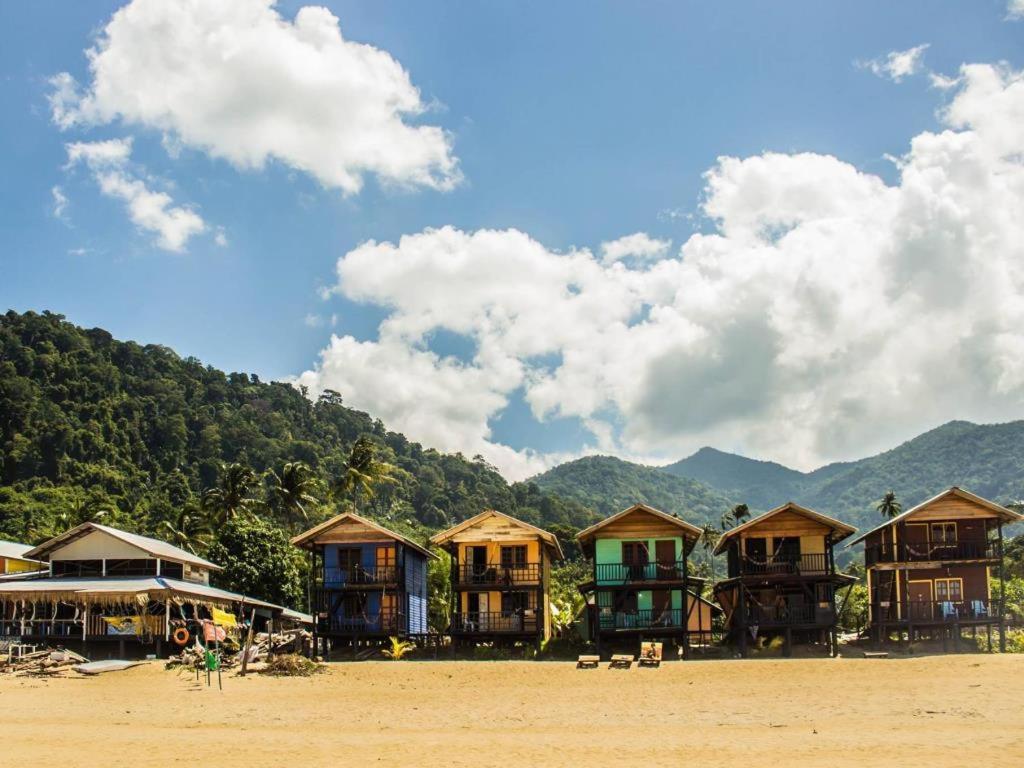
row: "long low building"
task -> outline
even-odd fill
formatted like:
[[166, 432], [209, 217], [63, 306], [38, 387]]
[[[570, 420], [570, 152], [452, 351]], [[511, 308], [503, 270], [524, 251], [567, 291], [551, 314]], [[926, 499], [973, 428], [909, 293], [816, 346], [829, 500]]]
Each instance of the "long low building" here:
[[23, 578], [0, 580], [0, 638], [26, 643], [49, 643], [81, 648], [95, 655], [141, 655], [152, 652], [159, 656], [187, 642], [199, 632], [201, 621], [212, 620], [231, 628], [254, 616], [258, 626], [286, 623], [310, 623], [310, 617], [258, 599], [210, 586], [210, 573], [221, 569], [216, 564], [162, 541], [89, 522], [76, 527], [23, 554], [46, 564], [47, 571], [23, 574]]

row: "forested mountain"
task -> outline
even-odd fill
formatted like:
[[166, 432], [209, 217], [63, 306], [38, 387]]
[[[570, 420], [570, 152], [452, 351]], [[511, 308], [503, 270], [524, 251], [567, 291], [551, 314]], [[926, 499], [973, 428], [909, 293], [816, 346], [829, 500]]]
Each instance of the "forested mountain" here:
[[[534, 482], [563, 496], [594, 504], [604, 494], [641, 497], [671, 512], [688, 503], [695, 510], [717, 505], [718, 515], [731, 504], [743, 502], [760, 512], [791, 500], [844, 520], [864, 530], [880, 522], [874, 506], [886, 491], [893, 489], [905, 509], [955, 484], [996, 501], [1008, 502], [1024, 498], [1024, 421], [982, 426], [957, 420], [930, 431], [879, 455], [855, 461], [830, 464], [805, 474], [773, 462], [759, 461], [707, 448], [662, 469], [630, 464], [605, 457], [594, 457], [564, 465], [535, 478]], [[668, 485], [659, 475], [690, 481], [689, 485]]]
[[[314, 403], [289, 384], [266, 382], [245, 373], [227, 374], [161, 346], [117, 341], [105, 330], [78, 328], [54, 313], [8, 313], [0, 317], [0, 537], [33, 543], [85, 519], [100, 519], [130, 530], [161, 536], [179, 524], [183, 511], [199, 510], [201, 492], [219, 483], [229, 462], [254, 470], [259, 483], [271, 483], [270, 469], [281, 475], [287, 462], [302, 462], [311, 469], [305, 488], [315, 500], [302, 507], [311, 524], [337, 511], [339, 500], [327, 491], [345, 474], [353, 445], [363, 435], [372, 440], [378, 460], [393, 467], [388, 480], [365, 497], [360, 511], [421, 535], [492, 507], [554, 530], [564, 538], [597, 519], [595, 513], [577, 502], [566, 502], [529, 484], [509, 485], [485, 460], [441, 453], [407, 440], [367, 414], [345, 407], [339, 394], [328, 391]], [[291, 532], [308, 521], [289, 519], [268, 504], [257, 513]]]
[[565, 463], [533, 478], [530, 482], [545, 490], [566, 498], [571, 498], [597, 510], [604, 517], [638, 502], [646, 503], [663, 511], [676, 514], [694, 524], [719, 520], [722, 514], [733, 505], [729, 496], [692, 479], [679, 477], [655, 468], [628, 462], [608, 456], [592, 456]]

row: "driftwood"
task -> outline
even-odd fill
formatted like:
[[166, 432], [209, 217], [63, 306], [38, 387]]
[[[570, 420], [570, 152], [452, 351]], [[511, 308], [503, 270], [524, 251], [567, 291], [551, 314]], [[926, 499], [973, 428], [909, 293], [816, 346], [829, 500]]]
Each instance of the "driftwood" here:
[[[281, 632], [275, 632], [272, 637], [265, 633], [256, 633], [248, 645], [247, 664], [267, 661], [269, 657], [281, 654], [302, 654], [310, 647], [312, 634], [305, 630], [297, 629]], [[168, 668], [182, 667], [196, 669], [203, 669], [205, 664], [204, 649], [197, 642], [182, 649], [179, 654], [169, 657], [167, 664]], [[242, 664], [242, 651], [221, 645], [221, 667], [229, 669]]]
[[90, 661], [75, 652], [64, 649], [52, 649], [48, 648], [19, 656], [15, 656], [8, 658], [0, 657], [0, 673], [12, 674], [14, 676], [41, 676], [45, 677], [62, 676], [72, 671], [74, 666]]

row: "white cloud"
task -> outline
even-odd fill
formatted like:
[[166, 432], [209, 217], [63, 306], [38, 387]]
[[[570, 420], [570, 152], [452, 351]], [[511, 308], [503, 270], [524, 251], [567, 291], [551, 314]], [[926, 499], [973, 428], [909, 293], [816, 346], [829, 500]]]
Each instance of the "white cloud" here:
[[923, 54], [928, 48], [930, 44], [924, 44], [902, 51], [893, 51], [883, 57], [879, 57], [865, 62], [859, 62], [860, 66], [868, 69], [877, 76], [889, 79], [897, 83], [906, 77], [913, 75], [921, 71], [923, 64]]
[[660, 258], [666, 254], [671, 245], [671, 240], [662, 240], [654, 239], [642, 231], [607, 242], [601, 243], [602, 260], [606, 265], [629, 257], [652, 260]]
[[1024, 0], [1008, 0], [1007, 7], [1007, 19], [1012, 20], [1018, 20], [1024, 18]]
[[161, 248], [175, 252], [183, 251], [190, 238], [205, 231], [207, 227], [201, 217], [189, 208], [174, 206], [172, 198], [164, 192], [153, 191], [128, 168], [133, 145], [131, 139], [115, 139], [95, 142], [77, 142], [66, 144], [69, 169], [83, 162], [89, 169], [103, 194], [123, 202], [133, 223], [140, 229], [157, 235], [156, 244]]
[[437, 127], [406, 122], [426, 111], [423, 100], [404, 68], [384, 50], [343, 39], [338, 20], [325, 7], [302, 7], [291, 22], [279, 16], [272, 0], [135, 0], [115, 13], [88, 53], [92, 81], [84, 91], [67, 72], [52, 78], [51, 107], [54, 121], [62, 127], [104, 124], [117, 120], [164, 132], [166, 145], [176, 153], [182, 146], [200, 150], [243, 169], [258, 169], [272, 159], [313, 176], [321, 185], [351, 194], [359, 191], [368, 172], [387, 184], [451, 189], [461, 178], [449, 135]]
[[307, 327], [314, 328], [318, 328], [324, 326], [324, 318], [320, 315], [313, 313], [307, 313], [304, 319], [304, 323]]
[[[511, 477], [520, 477], [553, 459], [495, 444], [487, 425], [520, 387], [537, 417], [568, 416], [582, 419], [602, 449], [637, 456], [676, 458], [704, 444], [722, 445], [805, 467], [882, 448], [950, 418], [997, 421], [1018, 417], [1024, 404], [1024, 218], [1024, 132], [1024, 80], [1020, 74], [988, 65], [964, 66], [940, 131], [913, 136], [894, 185], [829, 155], [768, 153], [743, 159], [724, 157], [707, 173], [704, 212], [716, 226], [712, 234], [693, 234], [675, 256], [651, 262], [606, 263], [587, 250], [554, 251], [517, 230], [463, 232], [448, 226], [403, 237], [396, 243], [367, 242], [339, 258], [337, 294], [388, 310], [374, 341], [334, 336], [317, 366], [299, 377], [314, 392], [330, 387], [412, 437], [443, 449], [483, 454]], [[431, 354], [426, 343], [437, 328], [465, 335], [475, 343], [476, 355], [465, 363]]]
[[64, 220], [64, 215], [69, 201], [62, 189], [58, 184], [51, 188], [52, 206], [51, 211], [53, 216], [58, 219]]
[[222, 247], [226, 247], [229, 245], [229, 241], [225, 231], [219, 227], [214, 237], [214, 241], [217, 246]]

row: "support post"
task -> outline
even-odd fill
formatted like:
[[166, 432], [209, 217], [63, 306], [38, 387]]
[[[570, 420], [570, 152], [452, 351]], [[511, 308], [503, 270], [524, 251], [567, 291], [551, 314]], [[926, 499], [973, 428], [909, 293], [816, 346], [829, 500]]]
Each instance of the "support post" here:
[[1006, 653], [1005, 611], [1005, 579], [1004, 564], [1002, 523], [1001, 519], [998, 523], [999, 563], [1000, 594], [999, 597], [999, 645], [1001, 653]]
[[683, 570], [683, 593], [682, 597], [683, 615], [683, 659], [688, 661], [690, 652], [689, 643], [689, 620], [691, 608], [689, 588], [688, 569], [688, 557], [687, 540], [684, 534], [682, 538]]
[[[315, 577], [316, 564], [315, 543], [310, 552], [310, 573], [309, 594], [310, 610], [313, 620], [312, 628], [311, 659], [315, 660], [319, 650], [319, 637], [318, 633], [319, 619], [319, 607], [318, 602], [315, 598], [315, 589], [313, 585], [313, 580]], [[272, 634], [269, 641], [272, 647]]]
[[738, 607], [735, 615], [738, 617], [739, 627], [739, 649], [742, 658], [747, 658], [747, 620], [745, 594], [745, 588], [741, 581], [737, 583], [738, 597]]

